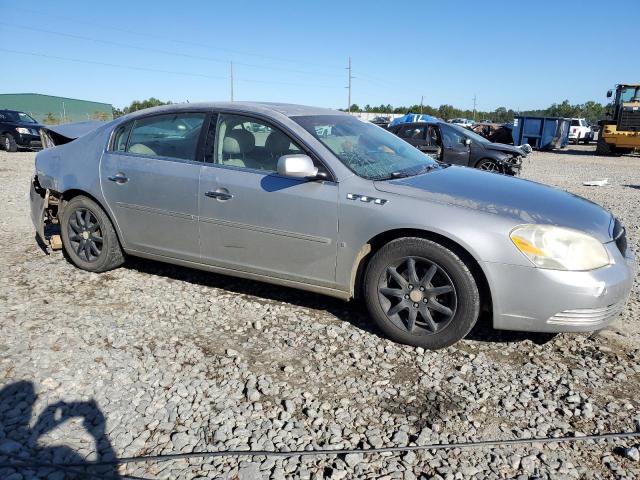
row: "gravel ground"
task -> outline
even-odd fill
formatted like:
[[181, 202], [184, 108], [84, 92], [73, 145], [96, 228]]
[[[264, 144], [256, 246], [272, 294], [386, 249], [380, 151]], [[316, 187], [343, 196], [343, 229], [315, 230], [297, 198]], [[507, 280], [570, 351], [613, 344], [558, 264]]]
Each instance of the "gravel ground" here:
[[[33, 153], [0, 154], [0, 465], [11, 455], [66, 462], [196, 450], [354, 448], [540, 436], [576, 435], [636, 429], [640, 421], [640, 295], [637, 281], [629, 304], [612, 329], [594, 336], [521, 334], [492, 331], [484, 318], [466, 340], [442, 351], [430, 352], [391, 343], [372, 330], [360, 306], [307, 293], [135, 259], [119, 270], [97, 275], [75, 269], [59, 252], [48, 256], [37, 246], [28, 215], [27, 186], [33, 166]], [[333, 478], [478, 478], [640, 478], [638, 440], [373, 455], [278, 458], [253, 457], [142, 463], [101, 470], [102, 475], [126, 474], [146, 478]], [[600, 158], [591, 154], [594, 147], [578, 146], [559, 153], [533, 153], [525, 166], [522, 176], [582, 194], [612, 210], [627, 226], [631, 245], [638, 255], [640, 232], [640, 157]], [[0, 468], [0, 479], [73, 478], [73, 474], [34, 465], [27, 469]], [[582, 180], [610, 178], [607, 187], [582, 187]]]

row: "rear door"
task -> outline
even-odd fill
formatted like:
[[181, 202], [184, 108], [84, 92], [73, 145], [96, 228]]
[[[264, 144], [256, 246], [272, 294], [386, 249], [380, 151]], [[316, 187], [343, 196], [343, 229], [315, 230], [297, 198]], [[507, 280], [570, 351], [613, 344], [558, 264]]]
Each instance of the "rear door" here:
[[189, 260], [199, 260], [198, 223], [198, 187], [201, 162], [199, 158], [199, 147], [201, 134], [207, 115], [202, 112], [178, 112], [144, 117], [123, 125], [115, 131], [109, 149], [103, 156], [100, 167], [100, 177], [103, 193], [120, 229], [126, 249], [151, 254]]
[[[248, 116], [223, 113], [219, 115], [216, 140], [205, 147], [205, 158], [211, 161], [202, 167], [199, 193], [200, 207], [200, 235], [203, 261], [217, 266], [279, 278], [331, 287], [335, 285], [336, 245], [338, 229], [338, 185], [331, 181], [312, 181], [282, 177], [276, 171], [278, 158], [284, 154], [305, 153], [284, 131], [264, 120]], [[213, 138], [215, 134], [211, 133], [206, 137]]]

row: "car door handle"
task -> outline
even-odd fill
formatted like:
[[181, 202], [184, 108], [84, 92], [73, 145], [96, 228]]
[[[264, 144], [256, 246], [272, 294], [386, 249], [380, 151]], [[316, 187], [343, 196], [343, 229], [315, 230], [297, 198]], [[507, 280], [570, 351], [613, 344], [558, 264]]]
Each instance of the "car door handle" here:
[[115, 182], [119, 184], [127, 183], [129, 179], [128, 178], [125, 174], [121, 173], [116, 174], [108, 177], [108, 180]]
[[227, 192], [213, 191], [207, 191], [205, 194], [206, 197], [219, 199], [220, 200], [229, 200], [234, 197], [233, 196], [233, 195]]

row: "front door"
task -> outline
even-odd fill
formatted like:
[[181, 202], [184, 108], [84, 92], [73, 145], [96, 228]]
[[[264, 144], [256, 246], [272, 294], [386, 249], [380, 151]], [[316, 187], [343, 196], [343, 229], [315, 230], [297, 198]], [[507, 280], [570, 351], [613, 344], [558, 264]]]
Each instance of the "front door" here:
[[125, 248], [129, 250], [194, 261], [199, 259], [198, 227], [197, 223], [198, 187], [201, 162], [197, 161], [198, 144], [203, 123], [206, 115], [202, 113], [174, 113], [141, 118], [123, 125], [115, 132], [109, 151], [104, 154], [100, 166], [100, 176], [103, 193], [121, 231]]
[[442, 156], [443, 157], [442, 161], [446, 163], [467, 166], [469, 165], [470, 153], [470, 147], [465, 143], [466, 137], [448, 125], [440, 124], [441, 136], [443, 149]]
[[208, 151], [212, 149], [211, 162], [202, 166], [199, 194], [200, 204], [200, 237], [203, 261], [226, 268], [330, 287], [335, 285], [338, 189], [337, 184], [330, 181], [310, 181], [282, 177], [276, 173], [278, 157], [304, 151], [279, 129], [260, 119], [232, 114], [219, 114], [215, 147], [207, 146]]

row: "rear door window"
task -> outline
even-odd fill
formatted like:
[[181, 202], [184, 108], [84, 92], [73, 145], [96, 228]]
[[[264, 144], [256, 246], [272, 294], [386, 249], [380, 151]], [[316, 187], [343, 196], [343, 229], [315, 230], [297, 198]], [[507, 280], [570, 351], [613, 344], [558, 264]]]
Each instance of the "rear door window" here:
[[404, 126], [399, 130], [398, 135], [400, 138], [417, 140], [424, 139], [425, 135], [425, 126], [419, 125], [408, 125]]
[[202, 113], [178, 113], [176, 114], [167, 114], [143, 118], [135, 121], [127, 143], [126, 151], [133, 154], [174, 158], [196, 161], [199, 138], [206, 115]]
[[131, 130], [132, 122], [127, 123], [117, 128], [114, 134], [110, 150], [116, 152], [125, 152], [130, 130]]

